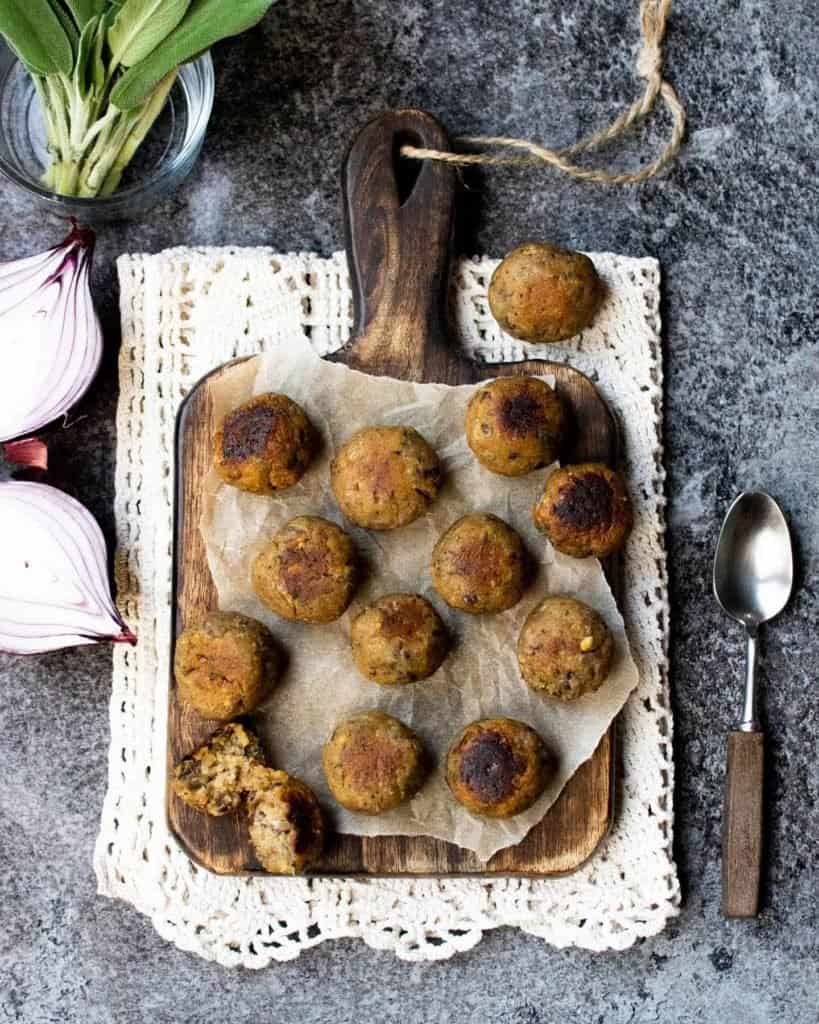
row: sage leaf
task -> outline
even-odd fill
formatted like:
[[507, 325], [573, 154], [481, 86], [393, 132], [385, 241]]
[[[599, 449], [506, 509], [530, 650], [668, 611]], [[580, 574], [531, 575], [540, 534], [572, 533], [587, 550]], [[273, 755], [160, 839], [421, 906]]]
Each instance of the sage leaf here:
[[76, 55], [79, 46], [80, 34], [74, 21], [70, 15], [60, 3], [54, 3], [52, 7], [68, 38], [72, 49], [72, 54]]
[[85, 23], [80, 39], [74, 70], [74, 81], [79, 94], [85, 98], [94, 86], [95, 78], [93, 64], [95, 39], [99, 23], [99, 17], [95, 16]]
[[0, 0], [0, 32], [7, 40], [14, 51], [28, 68], [41, 75], [60, 74], [70, 75], [73, 67], [73, 51], [71, 42], [57, 15], [48, 0]]
[[[67, 6], [76, 25], [80, 32], [92, 18], [103, 13], [107, 5], [107, 0], [64, 0], [65, 6]], [[54, 8], [61, 7], [59, 0], [55, 0]]]
[[190, 4], [190, 0], [125, 0], [108, 32], [108, 40], [112, 55], [112, 66], [133, 66], [148, 56], [177, 26], [183, 18]]
[[259, 22], [275, 0], [192, 0], [186, 15], [175, 29], [147, 56], [124, 73], [111, 92], [111, 102], [120, 109], [125, 110], [138, 106], [148, 98], [155, 87], [170, 71], [208, 49], [215, 43], [225, 38], [241, 33]]
[[109, 26], [108, 16], [110, 12], [106, 11], [99, 16], [97, 21], [91, 65], [91, 71], [93, 86], [98, 95], [103, 92], [107, 79], [106, 67], [103, 57], [103, 51], [107, 38], [107, 33]]

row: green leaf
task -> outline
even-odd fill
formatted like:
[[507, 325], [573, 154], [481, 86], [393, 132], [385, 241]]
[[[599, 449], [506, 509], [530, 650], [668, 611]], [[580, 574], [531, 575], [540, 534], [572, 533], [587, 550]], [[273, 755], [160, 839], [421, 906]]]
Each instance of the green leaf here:
[[76, 55], [79, 44], [80, 35], [74, 22], [71, 17], [59, 1], [52, 4], [52, 9], [60, 22], [69, 40], [72, 50], [72, 54]]
[[91, 73], [94, 89], [100, 94], [104, 88], [107, 78], [107, 72], [103, 56], [103, 49], [106, 42], [109, 25], [108, 16], [110, 12], [106, 11], [98, 18], [96, 29], [93, 52], [91, 60]]
[[[76, 25], [81, 32], [87, 23], [96, 16], [102, 14], [105, 9], [107, 4], [107, 0], [62, 0], [70, 11]], [[54, 7], [59, 6], [59, 0], [55, 0]]]
[[74, 79], [77, 90], [84, 98], [93, 86], [95, 77], [93, 65], [94, 53], [94, 46], [100, 19], [95, 16], [85, 23], [80, 39], [74, 71]]
[[101, 16], [101, 22], [105, 28], [107, 39], [107, 34], [119, 14], [122, 5], [114, 0], [110, 0]]
[[259, 22], [275, 0], [193, 0], [185, 17], [172, 33], [147, 57], [126, 71], [112, 90], [111, 102], [120, 109], [130, 109], [144, 102], [161, 79], [176, 67], [188, 61], [222, 39], [241, 33]]
[[47, 0], [0, 0], [0, 31], [26, 66], [35, 72], [44, 75], [59, 73], [70, 75], [73, 67], [73, 52], [71, 42], [56, 13]]
[[183, 18], [190, 4], [190, 0], [125, 0], [120, 9], [108, 33], [108, 40], [112, 55], [112, 68], [121, 65], [128, 67], [135, 65], [149, 55], [177, 26]]

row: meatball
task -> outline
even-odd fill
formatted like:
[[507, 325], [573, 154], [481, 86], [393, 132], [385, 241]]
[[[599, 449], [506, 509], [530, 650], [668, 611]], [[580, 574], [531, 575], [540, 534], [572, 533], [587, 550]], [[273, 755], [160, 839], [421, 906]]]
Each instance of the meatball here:
[[565, 432], [566, 417], [563, 405], [553, 389], [541, 379], [532, 377], [506, 377], [490, 382], [475, 393], [469, 403], [466, 419], [466, 435], [469, 446], [481, 464], [493, 472], [508, 476], [520, 476], [552, 463], [558, 458], [560, 445]]
[[299, 516], [285, 524], [255, 559], [252, 568], [252, 585], [259, 599], [276, 614], [288, 620], [312, 623], [327, 623], [340, 617], [350, 603], [357, 581], [356, 552], [351, 538], [336, 524], [317, 516]]
[[605, 558], [622, 547], [633, 525], [632, 506], [622, 477], [601, 463], [584, 463], [562, 467], [549, 476], [543, 494], [533, 510], [534, 523], [548, 538], [556, 550], [576, 558], [594, 557]]
[[437, 495], [441, 480], [441, 468], [436, 452], [416, 430], [403, 426], [367, 427], [357, 432], [343, 446], [331, 464], [331, 486], [337, 502], [344, 515], [359, 526], [375, 530], [389, 530], [409, 524], [424, 513]]
[[366, 678], [385, 685], [410, 683], [431, 676], [445, 659], [448, 648], [448, 638], [444, 625], [432, 605], [418, 594], [390, 594], [380, 598], [361, 612], [353, 622], [351, 633], [352, 653], [357, 668]]
[[305, 783], [282, 772], [265, 769], [256, 773], [253, 790], [248, 794], [249, 836], [255, 853], [261, 865], [269, 872], [282, 875], [292, 875], [303, 871], [319, 859], [324, 845], [325, 831], [322, 813], [315, 794]]
[[318, 435], [301, 407], [284, 394], [267, 393], [254, 397], [226, 415], [213, 436], [214, 468], [225, 482], [242, 490], [257, 494], [271, 495], [296, 483], [303, 475], [318, 447]]
[[474, 614], [501, 612], [512, 607], [520, 600], [526, 585], [526, 557], [522, 541], [516, 532], [502, 520], [491, 514], [469, 514], [456, 521], [441, 537], [433, 550], [431, 575], [434, 588], [451, 607]]
[[427, 761], [422, 745], [413, 732], [400, 721], [380, 711], [368, 711], [344, 720], [337, 726], [323, 750], [323, 770], [332, 794], [341, 805], [352, 811], [372, 815], [391, 810], [412, 797], [421, 786], [427, 773]]
[[276, 681], [281, 667], [279, 655], [272, 636], [262, 623], [238, 613], [210, 612], [201, 624], [185, 629], [177, 639], [174, 657], [174, 674], [179, 698], [207, 718], [224, 721], [254, 710], [268, 695]]
[[576, 335], [591, 323], [601, 304], [604, 294], [604, 288], [592, 262], [587, 256], [549, 244], [530, 241], [510, 252], [493, 273], [488, 292], [488, 301], [493, 315], [503, 330], [517, 338], [530, 343], [554, 343]]
[[554, 765], [540, 736], [528, 724], [512, 719], [498, 718], [480, 720], [467, 725], [451, 747], [447, 758], [446, 775], [448, 784], [455, 799], [472, 813], [493, 818], [508, 818], [528, 809], [541, 794], [554, 772]]
[[[240, 723], [231, 723], [216, 731], [207, 742], [174, 768], [171, 790], [181, 799], [195, 810], [214, 816], [220, 816], [239, 810], [253, 776], [263, 768], [263, 753], [256, 737]], [[275, 775], [285, 778], [285, 773], [279, 772]]]
[[599, 613], [572, 597], [553, 596], [545, 599], [529, 614], [520, 633], [517, 652], [521, 674], [530, 687], [560, 700], [571, 701], [598, 690], [606, 680], [613, 662], [614, 646], [610, 632]]

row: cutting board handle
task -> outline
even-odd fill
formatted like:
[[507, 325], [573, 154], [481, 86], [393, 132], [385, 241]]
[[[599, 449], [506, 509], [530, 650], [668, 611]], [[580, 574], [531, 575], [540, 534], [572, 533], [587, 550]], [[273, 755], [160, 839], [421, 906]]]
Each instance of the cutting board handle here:
[[448, 135], [435, 117], [418, 109], [386, 111], [373, 119], [355, 137], [343, 167], [343, 197], [347, 251], [354, 304], [353, 340], [344, 356], [348, 365], [408, 380], [449, 380], [448, 364], [459, 359], [448, 340], [446, 307], [451, 243], [454, 221], [455, 171], [441, 162], [413, 160], [399, 155], [402, 144], [439, 149], [449, 149]]

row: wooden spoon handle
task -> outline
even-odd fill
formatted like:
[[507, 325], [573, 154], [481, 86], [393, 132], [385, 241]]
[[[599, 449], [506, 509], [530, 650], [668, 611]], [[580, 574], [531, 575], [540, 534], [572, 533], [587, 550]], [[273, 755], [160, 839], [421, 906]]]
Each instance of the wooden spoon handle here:
[[343, 195], [347, 250], [354, 304], [354, 337], [344, 361], [380, 374], [411, 380], [449, 380], [445, 364], [456, 356], [448, 346], [446, 308], [450, 248], [454, 219], [455, 176], [452, 167], [433, 161], [416, 161], [399, 155], [403, 144], [439, 149], [449, 148], [448, 138], [442, 126], [428, 113], [414, 109], [388, 111], [372, 119], [357, 135], [349, 151], [343, 168]]
[[762, 843], [764, 742], [762, 732], [733, 731], [729, 735], [723, 825], [722, 852], [722, 908], [724, 916], [732, 918], [755, 917], [758, 912]]

